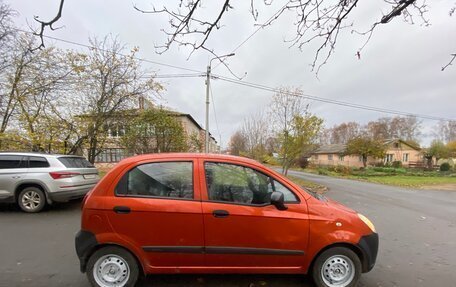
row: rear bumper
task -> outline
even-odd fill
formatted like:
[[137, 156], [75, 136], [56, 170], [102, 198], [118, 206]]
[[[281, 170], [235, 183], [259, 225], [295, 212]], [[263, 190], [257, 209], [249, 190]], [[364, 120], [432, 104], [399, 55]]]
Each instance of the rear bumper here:
[[364, 260], [363, 265], [363, 273], [369, 272], [374, 267], [376, 260], [378, 252], [379, 244], [379, 238], [377, 233], [372, 233], [372, 234], [365, 236], [361, 237], [361, 238], [358, 244], [359, 247], [363, 253]]
[[81, 230], [76, 234], [75, 239], [75, 246], [76, 252], [80, 262], [80, 269], [83, 274], [86, 270], [87, 262], [92, 252], [98, 244], [98, 243], [94, 234], [90, 232], [82, 230]]
[[71, 200], [82, 198], [92, 189], [94, 185], [90, 185], [92, 186], [87, 187], [69, 190], [50, 192], [48, 194], [49, 197], [52, 202], [67, 202]]

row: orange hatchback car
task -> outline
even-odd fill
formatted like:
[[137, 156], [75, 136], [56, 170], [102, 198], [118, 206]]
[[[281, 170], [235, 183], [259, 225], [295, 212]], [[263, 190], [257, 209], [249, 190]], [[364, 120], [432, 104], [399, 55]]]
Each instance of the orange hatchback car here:
[[378, 236], [373, 225], [367, 218], [344, 206], [319, 195], [308, 192], [285, 177], [255, 161], [240, 157], [205, 154], [154, 154], [131, 157], [120, 162], [105, 176], [85, 198], [83, 203], [81, 231], [76, 235], [75, 243], [81, 271], [87, 273], [88, 279], [93, 286], [110, 287], [134, 286], [140, 275], [159, 273], [274, 273], [311, 274], [317, 286], [334, 287], [356, 286], [361, 273], [370, 271], [374, 266], [378, 249]]

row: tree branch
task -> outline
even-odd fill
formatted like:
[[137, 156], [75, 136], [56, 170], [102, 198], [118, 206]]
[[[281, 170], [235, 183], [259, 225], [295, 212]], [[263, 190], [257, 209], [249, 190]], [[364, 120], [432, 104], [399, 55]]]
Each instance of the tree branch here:
[[446, 65], [442, 67], [441, 71], [444, 71], [447, 67], [451, 66], [453, 62], [456, 58], [456, 53], [450, 55], [452, 56], [452, 57], [448, 64], [446, 64]]
[[46, 27], [50, 27], [48, 28], [53, 31], [59, 28], [53, 28], [53, 24], [57, 22], [62, 16], [63, 8], [64, 4], [64, 0], [60, 0], [60, 2], [59, 9], [57, 14], [52, 20], [48, 21], [43, 21], [39, 20], [39, 16], [34, 16], [34, 20], [38, 22], [40, 26], [39, 32], [34, 32], [34, 35], [39, 36], [41, 41], [40, 45], [32, 50], [33, 51], [40, 49], [45, 48], [44, 39], [44, 32]]

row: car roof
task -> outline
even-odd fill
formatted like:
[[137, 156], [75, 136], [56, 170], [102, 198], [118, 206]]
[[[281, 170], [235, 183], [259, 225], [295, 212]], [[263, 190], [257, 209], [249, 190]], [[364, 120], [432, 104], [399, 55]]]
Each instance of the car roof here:
[[147, 154], [139, 155], [127, 158], [121, 161], [123, 163], [127, 163], [143, 161], [147, 160], [168, 159], [190, 159], [201, 158], [211, 160], [228, 160], [242, 162], [256, 165], [260, 164], [257, 161], [244, 157], [229, 155], [218, 154], [206, 153], [156, 153], [152, 154]]
[[10, 152], [6, 151], [8, 152], [0, 152], [0, 155], [10, 155], [29, 156], [33, 156], [50, 157], [54, 157], [52, 158], [59, 157], [78, 157], [83, 158], [82, 156], [74, 155], [70, 155], [54, 154], [50, 154], [34, 152]]

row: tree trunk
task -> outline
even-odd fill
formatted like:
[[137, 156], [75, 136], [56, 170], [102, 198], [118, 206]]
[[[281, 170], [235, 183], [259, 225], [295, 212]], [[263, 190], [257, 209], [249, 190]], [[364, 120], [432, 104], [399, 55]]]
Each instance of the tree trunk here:
[[361, 156], [363, 157], [363, 165], [365, 169], [367, 166], [367, 156], [363, 156], [365, 155]]

